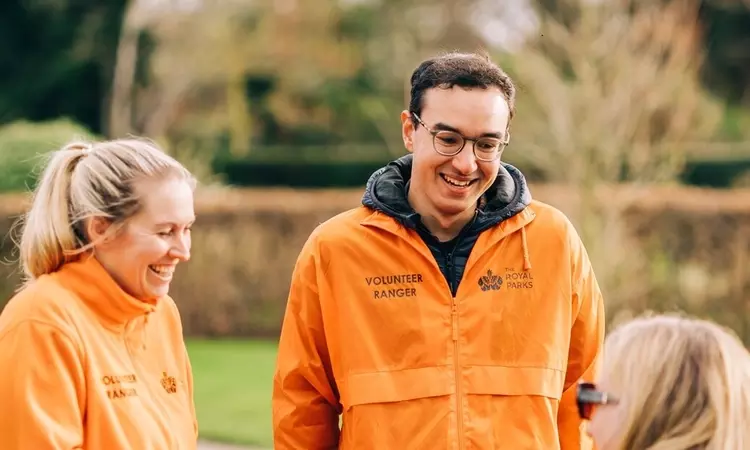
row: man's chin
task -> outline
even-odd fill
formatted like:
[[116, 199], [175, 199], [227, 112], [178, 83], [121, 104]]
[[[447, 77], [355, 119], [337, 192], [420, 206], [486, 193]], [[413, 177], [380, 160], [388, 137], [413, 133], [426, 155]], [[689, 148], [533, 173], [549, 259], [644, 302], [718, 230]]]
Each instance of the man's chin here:
[[445, 201], [440, 204], [438, 208], [438, 212], [445, 217], [455, 217], [473, 214], [474, 210], [476, 207], [476, 200], [470, 201], [464, 200], [458, 201], [452, 200], [454, 201]]

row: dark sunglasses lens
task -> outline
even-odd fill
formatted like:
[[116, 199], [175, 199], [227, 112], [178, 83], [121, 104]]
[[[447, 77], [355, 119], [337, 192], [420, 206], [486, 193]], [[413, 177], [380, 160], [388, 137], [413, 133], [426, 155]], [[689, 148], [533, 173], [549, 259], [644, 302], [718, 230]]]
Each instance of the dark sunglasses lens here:
[[595, 405], [590, 403], [579, 403], [578, 405], [579, 413], [580, 417], [585, 420], [590, 420], [593, 415], [594, 409], [595, 409]]
[[577, 394], [578, 398], [577, 404], [580, 417], [585, 420], [590, 420], [595, 406], [590, 397], [592, 392], [595, 392], [596, 388], [593, 383], [582, 383], [578, 386], [578, 390]]

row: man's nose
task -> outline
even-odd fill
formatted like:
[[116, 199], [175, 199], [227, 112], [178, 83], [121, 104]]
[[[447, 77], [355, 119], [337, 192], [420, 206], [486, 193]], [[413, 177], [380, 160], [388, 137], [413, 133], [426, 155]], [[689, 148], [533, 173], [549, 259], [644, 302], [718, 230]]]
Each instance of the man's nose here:
[[452, 163], [457, 172], [463, 175], [469, 175], [473, 173], [477, 170], [477, 161], [474, 153], [473, 142], [471, 141], [466, 141], [463, 149], [456, 155], [452, 158]]

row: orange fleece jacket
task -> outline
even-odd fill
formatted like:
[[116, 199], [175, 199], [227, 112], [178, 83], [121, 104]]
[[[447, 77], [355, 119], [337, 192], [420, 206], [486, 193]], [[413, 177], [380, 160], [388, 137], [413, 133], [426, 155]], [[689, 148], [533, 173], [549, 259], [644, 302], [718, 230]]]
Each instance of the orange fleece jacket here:
[[152, 304], [136, 300], [123, 292], [94, 257], [87, 257], [66, 265], [56, 273], [41, 277], [10, 300], [0, 317], [0, 450], [64, 450], [75, 449], [118, 450], [184, 450], [196, 448], [197, 432], [190, 362], [184, 345], [179, 314], [172, 299], [166, 297]]

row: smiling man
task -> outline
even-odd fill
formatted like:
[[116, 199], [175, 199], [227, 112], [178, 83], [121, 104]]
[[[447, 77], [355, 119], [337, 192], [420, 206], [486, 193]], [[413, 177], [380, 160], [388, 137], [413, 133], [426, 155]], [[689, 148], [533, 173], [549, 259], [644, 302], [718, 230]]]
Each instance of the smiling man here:
[[361, 206], [343, 213], [318, 226], [307, 241], [296, 263], [281, 335], [273, 392], [274, 449], [589, 449], [592, 443], [582, 430], [575, 399], [577, 382], [593, 377], [604, 337], [604, 311], [601, 294], [587, 254], [573, 226], [561, 212], [532, 198], [522, 173], [500, 159], [510, 139], [510, 122], [514, 115], [515, 89], [510, 77], [482, 55], [451, 53], [422, 62], [411, 77], [411, 98], [408, 110], [401, 112], [402, 135], [407, 154], [375, 172], [367, 183]]

